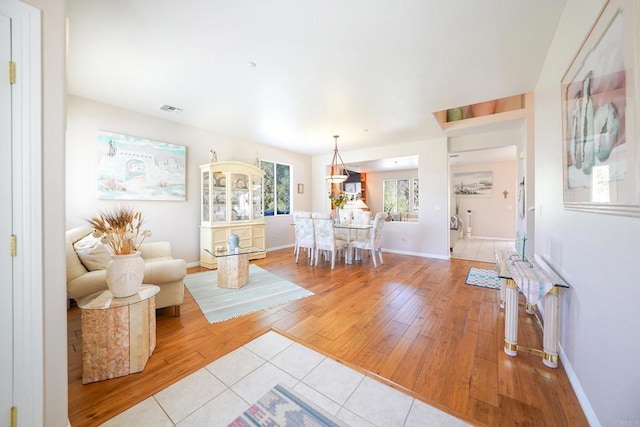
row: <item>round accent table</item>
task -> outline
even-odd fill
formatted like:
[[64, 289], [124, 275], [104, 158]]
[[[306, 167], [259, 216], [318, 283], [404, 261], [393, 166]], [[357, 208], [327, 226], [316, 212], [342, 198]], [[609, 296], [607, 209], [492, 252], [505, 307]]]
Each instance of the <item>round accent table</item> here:
[[77, 302], [81, 310], [83, 369], [83, 384], [119, 377], [142, 371], [155, 348], [156, 340], [155, 296], [159, 291], [159, 287], [154, 285], [142, 285], [138, 293], [126, 298], [116, 298], [107, 290], [90, 295]]

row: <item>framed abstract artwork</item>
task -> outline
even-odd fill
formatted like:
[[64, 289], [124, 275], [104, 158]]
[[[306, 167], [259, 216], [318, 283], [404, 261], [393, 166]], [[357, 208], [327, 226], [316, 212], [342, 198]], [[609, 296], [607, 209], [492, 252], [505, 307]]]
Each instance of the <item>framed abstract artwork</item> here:
[[184, 201], [186, 194], [185, 190], [186, 146], [178, 145], [132, 136], [100, 131], [97, 138], [98, 150], [97, 180], [96, 184], [98, 199], [107, 200], [149, 200]]
[[562, 114], [563, 200], [565, 209], [640, 217], [640, 152], [637, 141], [638, 105], [637, 75], [638, 37], [638, 2], [631, 0], [608, 0], [568, 68], [562, 80]]

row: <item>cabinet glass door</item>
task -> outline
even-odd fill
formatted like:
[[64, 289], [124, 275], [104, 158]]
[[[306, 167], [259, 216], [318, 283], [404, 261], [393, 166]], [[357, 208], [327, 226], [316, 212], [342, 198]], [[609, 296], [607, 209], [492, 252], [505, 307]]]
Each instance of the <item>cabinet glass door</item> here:
[[249, 220], [250, 211], [249, 186], [249, 176], [246, 174], [231, 173], [231, 221], [245, 221]]
[[211, 195], [212, 199], [212, 210], [213, 220], [217, 222], [225, 222], [227, 213], [226, 208], [226, 174], [222, 172], [214, 172], [212, 179], [212, 191]]
[[202, 177], [202, 222], [209, 222], [210, 220], [210, 177], [209, 172], [203, 172]]

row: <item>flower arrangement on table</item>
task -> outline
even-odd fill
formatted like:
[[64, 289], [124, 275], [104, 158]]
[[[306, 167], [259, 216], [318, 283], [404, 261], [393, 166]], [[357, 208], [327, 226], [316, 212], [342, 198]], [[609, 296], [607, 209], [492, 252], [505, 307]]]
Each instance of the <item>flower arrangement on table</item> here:
[[143, 215], [139, 212], [127, 207], [119, 207], [111, 210], [107, 209], [102, 211], [98, 216], [88, 219], [88, 223], [94, 228], [93, 237], [100, 238], [102, 243], [106, 245], [114, 255], [126, 255], [135, 253], [146, 238], [151, 235], [151, 231], [141, 229], [144, 222]]
[[329, 197], [330, 201], [331, 199], [332, 207], [340, 209], [340, 208], [344, 207], [348, 200], [348, 198], [346, 194], [342, 192], [334, 194], [330, 192]]

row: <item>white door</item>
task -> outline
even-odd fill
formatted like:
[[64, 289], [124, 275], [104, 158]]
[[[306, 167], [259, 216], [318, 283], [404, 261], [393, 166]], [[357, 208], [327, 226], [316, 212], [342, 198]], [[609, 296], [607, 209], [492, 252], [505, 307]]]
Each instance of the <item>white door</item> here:
[[13, 314], [13, 267], [12, 258], [9, 248], [9, 240], [12, 233], [12, 181], [11, 156], [12, 137], [11, 130], [11, 86], [9, 82], [9, 62], [11, 58], [11, 20], [6, 16], [0, 14], [0, 344], [0, 377], [0, 425], [9, 425], [10, 411], [13, 404], [13, 337], [14, 333]]

